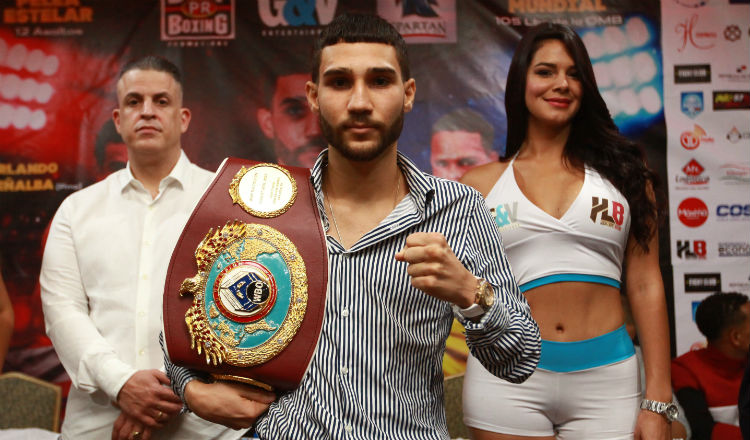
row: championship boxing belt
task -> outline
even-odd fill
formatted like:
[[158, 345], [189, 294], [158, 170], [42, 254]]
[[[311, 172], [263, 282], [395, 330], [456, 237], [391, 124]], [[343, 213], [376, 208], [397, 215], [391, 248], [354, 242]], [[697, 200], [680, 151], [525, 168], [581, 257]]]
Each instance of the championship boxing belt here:
[[240, 381], [271, 390], [292, 390], [300, 384], [317, 345], [322, 323], [327, 285], [327, 258], [324, 235], [308, 169], [282, 166], [227, 157], [191, 215], [174, 250], [167, 274], [163, 303], [164, 334], [168, 353], [174, 364], [210, 373], [214, 379]]

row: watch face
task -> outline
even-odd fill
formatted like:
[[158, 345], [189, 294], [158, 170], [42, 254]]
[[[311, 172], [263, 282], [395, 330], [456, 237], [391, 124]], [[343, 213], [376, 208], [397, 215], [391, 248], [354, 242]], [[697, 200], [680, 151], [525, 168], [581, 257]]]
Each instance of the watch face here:
[[678, 416], [679, 415], [679, 411], [677, 407], [674, 403], [670, 403], [667, 407], [665, 411], [665, 414], [670, 421], [671, 421], [675, 420]]
[[491, 285], [485, 281], [481, 295], [482, 298], [480, 302], [488, 308], [492, 306], [495, 299], [494, 295], [494, 291]]

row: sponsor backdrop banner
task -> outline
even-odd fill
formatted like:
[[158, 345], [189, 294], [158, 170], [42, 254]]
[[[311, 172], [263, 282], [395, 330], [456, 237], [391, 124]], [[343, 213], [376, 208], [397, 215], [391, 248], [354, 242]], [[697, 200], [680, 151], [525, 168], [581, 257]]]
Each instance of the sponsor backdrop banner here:
[[706, 342], [694, 323], [694, 308], [708, 295], [717, 291], [735, 291], [750, 295], [750, 69], [750, 2], [738, 0], [670, 0], [661, 2], [664, 79], [664, 103], [667, 132], [667, 170], [668, 174], [671, 241], [670, 245], [673, 264], [676, 344], [677, 355]]
[[741, 292], [747, 294], [750, 287], [749, 275], [750, 269], [747, 262], [735, 262], [731, 263], [724, 263], [720, 266], [691, 263], [674, 266], [675, 306], [675, 321], [679, 324], [677, 328], [676, 351], [682, 353], [705, 346], [705, 339], [694, 323], [695, 311], [699, 303], [708, 295], [719, 290]]
[[[684, 256], [704, 254], [706, 261], [686, 260], [691, 264], [708, 264], [704, 272], [716, 272], [710, 265], [728, 262], [747, 268], [749, 120], [747, 106], [748, 4], [731, 0], [665, 0], [661, 3], [633, 0], [568, 0], [564, 1], [352, 0], [174, 0], [114, 2], [87, 0], [46, 1], [0, 0], [0, 259], [16, 315], [15, 331], [5, 370], [19, 370], [56, 382], [65, 382], [65, 375], [44, 333], [39, 297], [38, 276], [46, 228], [60, 202], [70, 193], [99, 180], [125, 164], [128, 155], [111, 122], [117, 72], [126, 60], [148, 54], [165, 55], [182, 68], [185, 104], [194, 114], [182, 145], [191, 160], [212, 170], [227, 156], [310, 166], [325, 142], [303, 98], [312, 40], [336, 15], [346, 11], [377, 13], [394, 24], [407, 40], [418, 91], [414, 110], [407, 114], [399, 148], [422, 169], [447, 178], [458, 178], [467, 168], [493, 160], [503, 151], [506, 131], [504, 86], [513, 50], [527, 27], [546, 20], [570, 24], [581, 34], [594, 63], [598, 84], [620, 130], [646, 147], [649, 161], [668, 183], [673, 244], [668, 230], [662, 231], [662, 270], [671, 274], [670, 253], [677, 262], [677, 240]], [[463, 372], [466, 353], [460, 327], [455, 324], [443, 364], [446, 375]], [[709, 214], [702, 229], [682, 224], [675, 214], [684, 201], [687, 223], [699, 223], [703, 212]], [[681, 262], [675, 275], [675, 286], [684, 297]], [[662, 44], [668, 47], [666, 62], [662, 58]], [[469, 138], [454, 135], [456, 131], [472, 133]]]

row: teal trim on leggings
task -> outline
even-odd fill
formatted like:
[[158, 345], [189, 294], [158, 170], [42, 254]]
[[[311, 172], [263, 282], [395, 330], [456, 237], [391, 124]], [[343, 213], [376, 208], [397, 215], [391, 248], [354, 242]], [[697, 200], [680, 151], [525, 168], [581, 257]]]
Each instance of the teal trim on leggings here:
[[629, 358], [635, 354], [634, 347], [624, 325], [613, 331], [590, 339], [571, 342], [562, 342], [542, 340], [541, 353], [538, 368], [555, 372], [570, 372], [579, 371], [610, 364]]

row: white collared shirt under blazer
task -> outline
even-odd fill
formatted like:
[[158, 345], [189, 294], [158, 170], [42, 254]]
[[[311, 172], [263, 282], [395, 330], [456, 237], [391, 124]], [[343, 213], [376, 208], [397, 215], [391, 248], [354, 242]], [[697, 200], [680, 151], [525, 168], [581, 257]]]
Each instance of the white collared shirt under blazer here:
[[[157, 337], [162, 328], [161, 315], [164, 283], [171, 253], [192, 210], [213, 177], [212, 173], [192, 164], [183, 151], [175, 167], [159, 184], [159, 195], [154, 199], [127, 167], [112, 174], [102, 181], [76, 192], [64, 200], [52, 221], [44, 253], [40, 279], [42, 300], [47, 333], [73, 383], [68, 399], [62, 430], [63, 439], [110, 439], [113, 424], [121, 411], [112, 405], [125, 382], [139, 369], [163, 369], [163, 358]], [[156, 434], [155, 438], [182, 439], [205, 438], [240, 438], [240, 433], [204, 421], [192, 414], [180, 416]]]
[[[396, 261], [394, 255], [403, 248], [407, 235], [416, 232], [440, 232], [445, 236], [452, 250], [470, 272], [489, 281], [495, 291], [495, 303], [476, 324], [456, 315], [466, 329], [467, 341], [473, 355], [492, 373], [511, 382], [522, 382], [534, 371], [540, 354], [540, 335], [525, 298], [519, 291], [502, 248], [500, 236], [481, 195], [467, 186], [423, 173], [402, 154], [397, 160], [408, 184], [409, 193], [380, 224], [360, 238], [349, 250], [344, 249], [331, 235], [327, 236], [329, 284], [323, 324], [316, 352], [299, 388], [281, 396], [257, 422], [256, 429], [262, 439], [416, 439], [448, 439], [443, 396], [442, 358], [454, 315], [451, 304], [428, 295], [411, 285], [406, 263]], [[325, 230], [329, 225], [323, 203], [322, 174], [327, 162], [327, 151], [323, 151], [314, 166], [311, 179]], [[201, 375], [165, 362], [176, 392], [183, 394], [185, 383]]]

